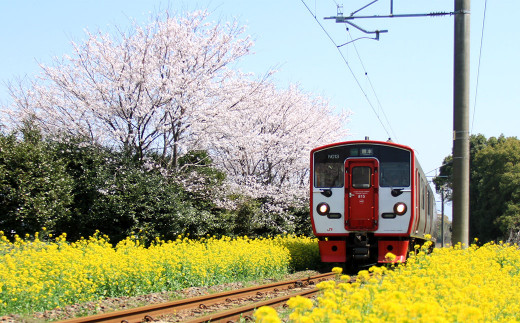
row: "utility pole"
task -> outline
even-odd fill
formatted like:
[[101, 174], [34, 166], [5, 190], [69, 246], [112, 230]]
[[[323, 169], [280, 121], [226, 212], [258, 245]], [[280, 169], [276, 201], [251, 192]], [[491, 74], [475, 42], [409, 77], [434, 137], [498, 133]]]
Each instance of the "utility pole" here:
[[453, 114], [453, 212], [453, 229], [452, 244], [462, 243], [467, 247], [469, 244], [469, 177], [470, 171], [469, 166], [470, 162], [469, 117], [470, 42], [470, 0], [455, 0], [454, 49]]
[[444, 210], [445, 196], [445, 192], [443, 187], [441, 190], [441, 199], [442, 203], [441, 208], [441, 247], [444, 248]]
[[469, 164], [470, 160], [469, 147], [469, 102], [470, 38], [470, 0], [454, 0], [454, 12], [446, 12], [402, 14], [394, 14], [393, 7], [393, 0], [390, 0], [390, 15], [377, 15], [361, 16], [355, 15], [379, 0], [375, 0], [346, 16], [343, 13], [342, 7], [338, 6], [337, 16], [325, 17], [325, 19], [333, 19], [338, 23], [346, 23], [367, 34], [376, 34], [375, 40], [379, 40], [379, 34], [388, 31], [384, 30], [368, 31], [353, 23], [353, 19], [389, 18], [420, 17], [454, 15], [454, 64], [453, 87], [453, 185], [452, 197], [453, 219], [452, 244], [462, 243], [469, 246]]

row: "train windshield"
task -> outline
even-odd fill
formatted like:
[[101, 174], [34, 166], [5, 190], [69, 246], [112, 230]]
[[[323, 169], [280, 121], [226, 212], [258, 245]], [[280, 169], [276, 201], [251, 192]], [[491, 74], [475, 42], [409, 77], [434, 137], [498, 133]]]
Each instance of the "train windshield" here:
[[349, 158], [376, 158], [379, 162], [380, 169], [379, 172], [379, 185], [383, 187], [409, 187], [411, 175], [411, 155], [410, 151], [400, 148], [381, 145], [361, 144], [355, 144], [351, 145], [340, 145], [314, 152], [314, 174], [313, 172], [314, 187], [327, 188], [344, 187], [344, 162]]
[[337, 187], [342, 187], [344, 184], [343, 163], [324, 162], [326, 163], [320, 163], [315, 165], [315, 175], [314, 182], [316, 187], [324, 187], [328, 188]]
[[410, 186], [410, 165], [409, 161], [402, 161], [398, 162], [380, 162], [380, 186], [387, 187], [406, 187]]

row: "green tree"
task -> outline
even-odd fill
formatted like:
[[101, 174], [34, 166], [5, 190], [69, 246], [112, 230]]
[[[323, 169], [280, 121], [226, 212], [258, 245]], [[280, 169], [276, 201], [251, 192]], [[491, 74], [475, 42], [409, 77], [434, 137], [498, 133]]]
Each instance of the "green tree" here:
[[50, 143], [43, 141], [40, 132], [27, 123], [23, 128], [9, 135], [0, 135], [0, 229], [9, 235], [15, 233], [20, 235], [31, 234], [46, 227], [49, 232], [53, 232], [59, 222], [71, 218], [72, 192], [73, 180], [67, 173], [62, 161], [53, 154]]
[[520, 214], [519, 210], [520, 204], [520, 141], [514, 137], [505, 138], [502, 136], [498, 138], [490, 138], [487, 145], [483, 146], [475, 156], [476, 172], [472, 175], [475, 179], [475, 200], [472, 214], [475, 220], [469, 228], [475, 232], [482, 231], [482, 239], [489, 240], [499, 238], [506, 238], [511, 230], [516, 231], [520, 230]]
[[[471, 239], [478, 238], [482, 241], [488, 241], [506, 237], [512, 232], [520, 231], [520, 141], [515, 137], [507, 137], [501, 136], [497, 138], [493, 137], [487, 139], [482, 135], [473, 135], [470, 139], [470, 231]], [[452, 156], [447, 156], [445, 160], [445, 164], [441, 169], [440, 175], [446, 177], [439, 177], [434, 180], [438, 191], [443, 187], [451, 187], [451, 180], [452, 168], [450, 163]]]

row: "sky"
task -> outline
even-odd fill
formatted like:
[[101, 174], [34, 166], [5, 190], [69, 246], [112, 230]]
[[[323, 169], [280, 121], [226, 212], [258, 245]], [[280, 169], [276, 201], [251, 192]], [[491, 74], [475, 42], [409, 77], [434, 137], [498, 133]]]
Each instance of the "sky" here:
[[[155, 14], [167, 9], [176, 14], [202, 9], [211, 12], [210, 21], [237, 20], [254, 39], [253, 53], [240, 62], [240, 70], [262, 75], [271, 69], [278, 69], [274, 79], [281, 88], [296, 83], [306, 92], [327, 98], [338, 111], [349, 110], [353, 113], [347, 126], [352, 134], [346, 140], [370, 139], [387, 140], [390, 136], [393, 141], [414, 148], [424, 171], [433, 176], [445, 157], [451, 154], [453, 142], [453, 16], [437, 17], [377, 19], [355, 19], [354, 23], [366, 31], [389, 30], [380, 34], [379, 40], [366, 39], [374, 34], [364, 34], [355, 28], [323, 17], [337, 16], [338, 6], [346, 17], [373, 0], [159, 0], [0, 0], [0, 105], [11, 101], [4, 83], [21, 78], [34, 78], [39, 72], [38, 63], [50, 64], [53, 58], [72, 53], [70, 42], [85, 40], [85, 30], [111, 32], [116, 27], [127, 30], [134, 19], [143, 25]], [[520, 102], [520, 42], [513, 24], [520, 9], [520, 0], [473, 0], [471, 4], [471, 57], [470, 124], [471, 134], [483, 134], [488, 138], [494, 136], [520, 136]], [[454, 11], [454, 0], [393, 0], [393, 14], [448, 12]], [[390, 0], [380, 0], [354, 15], [389, 15]], [[335, 46], [358, 38], [362, 38], [339, 49]]]

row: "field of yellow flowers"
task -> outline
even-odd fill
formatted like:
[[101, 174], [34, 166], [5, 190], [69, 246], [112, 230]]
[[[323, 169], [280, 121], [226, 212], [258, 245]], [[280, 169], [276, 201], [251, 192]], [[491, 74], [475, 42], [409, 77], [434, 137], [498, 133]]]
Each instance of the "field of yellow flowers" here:
[[319, 261], [318, 245], [315, 239], [287, 235], [269, 238], [253, 239], [248, 238], [210, 237], [194, 240], [183, 237], [168, 242], [157, 240], [146, 248], [136, 237], [130, 237], [114, 246], [110, 244], [108, 238], [99, 234], [76, 242], [67, 242], [65, 234], [55, 238], [44, 231], [23, 239], [18, 237], [11, 243], [0, 230], [0, 306], [0, 315], [30, 313], [78, 303], [111, 297], [139, 295], [163, 291], [171, 291], [193, 286], [207, 286], [239, 281], [248, 281], [269, 277], [280, 277], [292, 270], [303, 268]]
[[[516, 245], [488, 243], [481, 247], [474, 244], [467, 248], [456, 247], [437, 249], [431, 254], [426, 254], [427, 246], [417, 247], [417, 253], [413, 254], [406, 265], [400, 265], [392, 270], [382, 267], [373, 267], [368, 271], [359, 271], [357, 283], [349, 284], [342, 280], [349, 280], [349, 276], [341, 276], [340, 280], [323, 282], [317, 285], [324, 293], [314, 301], [300, 297], [293, 298], [287, 303], [291, 309], [289, 316], [290, 322], [472, 322], [520, 322], [520, 251]], [[257, 322], [280, 322], [278, 315], [272, 308], [261, 308], [256, 312]]]

